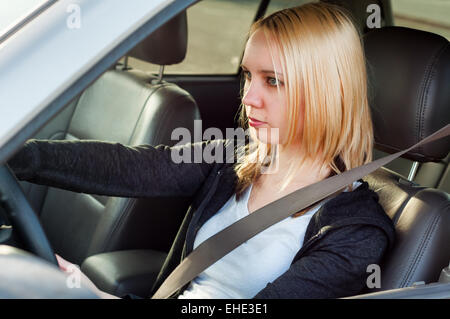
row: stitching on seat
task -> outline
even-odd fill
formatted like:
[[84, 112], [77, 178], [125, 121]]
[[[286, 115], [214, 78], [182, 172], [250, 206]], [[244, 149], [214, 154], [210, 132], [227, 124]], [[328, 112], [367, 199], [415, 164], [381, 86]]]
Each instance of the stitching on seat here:
[[[41, 217], [43, 208], [47, 199], [48, 193], [50, 186], [39, 185], [41, 186], [42, 194], [41, 200], [37, 204], [40, 206], [36, 207], [38, 211], [37, 212], [38, 216]], [[58, 131], [54, 133], [47, 138], [50, 140], [54, 140], [61, 133], [64, 137], [67, 133], [65, 131], [59, 130]], [[36, 188], [35, 187], [28, 189], [27, 195], [34, 197], [33, 195], [35, 192]]]
[[[114, 235], [118, 232], [123, 228], [123, 222], [131, 213], [132, 209], [136, 206], [138, 198], [128, 198], [126, 203], [124, 209], [123, 213], [119, 215], [117, 219], [114, 221], [110, 230], [106, 235], [102, 246], [102, 251], [106, 251], [107, 247], [110, 246], [110, 243]], [[137, 128], [145, 111], [148, 106], [148, 102], [153, 95], [157, 91], [167, 85], [163, 82], [162, 84], [151, 87], [146, 86], [142, 89], [149, 89], [150, 91], [144, 102], [136, 121], [129, 139], [128, 140], [128, 144], [130, 144], [136, 133]]]
[[[124, 222], [131, 214], [134, 208], [137, 204], [138, 198], [129, 198], [125, 205], [123, 213], [119, 215], [117, 219], [113, 223], [110, 230], [105, 236], [102, 246], [102, 251], [105, 251], [110, 248], [110, 243], [114, 235], [121, 230], [124, 226]], [[143, 106], [138, 116], [131, 135], [127, 143], [131, 143], [131, 141], [135, 136], [138, 126], [142, 118], [142, 116], [148, 107], [148, 102], [151, 98], [157, 91], [163, 89], [171, 84], [166, 83], [162, 83], [151, 87], [145, 86], [144, 89], [151, 89], [148, 95], [143, 104]], [[156, 135], [162, 130], [156, 128]]]
[[[111, 228], [111, 231], [106, 235], [105, 246], [103, 250], [105, 250], [112, 238], [114, 234], [120, 231], [124, 226], [124, 220], [129, 217], [133, 210], [136, 205], [139, 198], [130, 198], [124, 209], [124, 213], [120, 215], [118, 219], [114, 223]], [[156, 91], [160, 90], [169, 86], [170, 84], [165, 83], [158, 86], [149, 96], [146, 100], [145, 106], [140, 113], [131, 137], [129, 143], [134, 136], [137, 126], [145, 110], [148, 106], [148, 102], [150, 98]], [[173, 108], [170, 108], [170, 110], [164, 110], [161, 116], [165, 118], [157, 123], [163, 126], [166, 121], [164, 120], [171, 117], [170, 116], [173, 112]], [[155, 127], [155, 140], [159, 140], [162, 138], [158, 135], [163, 130], [160, 127]], [[173, 102], [177, 101], [180, 99], [184, 99], [189, 95], [183, 95], [181, 96], [177, 96]]]
[[134, 198], [128, 198], [128, 200], [125, 205], [123, 215], [122, 213], [119, 217], [113, 224], [110, 231], [107, 234], [103, 243], [102, 251], [106, 251], [108, 247], [109, 250], [110, 248], [110, 244], [113, 235], [120, 231], [121, 227], [122, 229], [124, 224], [123, 222], [131, 213], [133, 209], [136, 205], [138, 199]]
[[68, 120], [67, 124], [65, 128], [65, 134], [68, 134], [70, 126], [71, 126], [74, 115], [79, 104], [81, 99], [82, 95], [84, 95], [84, 91], [83, 93], [78, 95], [78, 97], [76, 97], [76, 102], [71, 102], [74, 103], [73, 108], [71, 112], [71, 114]]
[[[124, 226], [124, 220], [130, 216], [139, 199], [140, 198], [130, 198], [124, 209], [124, 213], [120, 215], [118, 219], [114, 222], [110, 230], [106, 236], [103, 246], [103, 250], [106, 250], [114, 234], [120, 231]], [[171, 86], [171, 83], [161, 83], [163, 84], [156, 85], [145, 100], [144, 105], [139, 115], [130, 138], [128, 142], [131, 143], [131, 141], [134, 137], [136, 133], [137, 128], [145, 111], [149, 107], [148, 103], [152, 96], [159, 90], [161, 90]], [[175, 112], [174, 108], [169, 108], [169, 110], [165, 109], [160, 116], [164, 118], [157, 123], [156, 123], [154, 140], [161, 140], [162, 128], [167, 119]], [[188, 94], [184, 94], [176, 97], [171, 103], [176, 104], [175, 102], [182, 99], [185, 99], [190, 96]]]
[[[385, 147], [383, 148], [389, 149], [394, 152], [398, 152], [404, 150], [404, 148], [398, 147], [396, 147], [390, 144], [380, 143], [381, 142], [377, 142], [375, 143], [379, 146]], [[408, 154], [416, 156], [421, 156], [419, 157], [425, 158], [425, 156], [421, 155], [421, 153], [417, 151], [412, 151], [416, 149], [413, 149], [406, 154]], [[412, 145], [407, 145], [410, 146]]]
[[439, 220], [441, 219], [441, 215], [436, 215], [430, 224], [421, 238], [419, 247], [417, 249], [414, 257], [412, 262], [411, 262], [401, 283], [400, 286], [401, 287], [409, 286], [411, 283], [411, 278], [420, 262], [432, 237], [434, 236], [435, 230]]
[[[156, 130], [155, 139], [157, 140], [161, 140], [163, 135], [163, 131], [164, 124], [168, 121], [166, 120], [171, 118], [173, 114], [176, 114], [177, 109], [173, 108], [165, 109], [161, 116], [162, 119], [157, 123], [158, 126]], [[172, 105], [177, 105], [179, 100], [185, 100], [190, 96], [186, 95], [180, 95], [176, 97], [170, 101], [174, 104]]]
[[84, 193], [85, 195], [91, 198], [101, 205], [103, 208], [107, 206], [104, 204], [94, 196], [90, 194]]
[[131, 141], [134, 137], [138, 126], [142, 116], [145, 111], [145, 110], [147, 107], [148, 102], [153, 95], [154, 94], [162, 87], [166, 85], [165, 84], [164, 82], [163, 84], [157, 85], [154, 87], [144, 86], [143, 89], [146, 90], [151, 90], [143, 103], [143, 107], [141, 109], [136, 121], [129, 139], [128, 138], [128, 143], [132, 142]]
[[[448, 45], [447, 43], [435, 53], [430, 60], [426, 67], [424, 74], [424, 78], [421, 85], [419, 107], [416, 113], [416, 140], [418, 141], [424, 138], [424, 121], [425, 123], [424, 114], [426, 113], [428, 96], [430, 88], [430, 85], [437, 71], [436, 65], [439, 60], [439, 58], [445, 50]], [[419, 153], [423, 153], [423, 146], [419, 146], [417, 150]]]

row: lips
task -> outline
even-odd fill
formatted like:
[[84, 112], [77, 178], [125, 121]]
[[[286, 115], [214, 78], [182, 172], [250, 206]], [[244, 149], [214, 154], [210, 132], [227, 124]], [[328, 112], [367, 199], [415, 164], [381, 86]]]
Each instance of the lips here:
[[251, 117], [247, 118], [249, 119], [249, 125], [254, 127], [264, 125], [262, 124], [266, 124], [266, 122], [260, 121]]

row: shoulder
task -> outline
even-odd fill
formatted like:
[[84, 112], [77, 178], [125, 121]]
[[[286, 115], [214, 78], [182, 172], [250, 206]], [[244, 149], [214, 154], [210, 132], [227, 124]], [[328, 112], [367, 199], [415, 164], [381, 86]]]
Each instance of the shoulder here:
[[379, 198], [376, 192], [369, 188], [368, 182], [361, 181], [361, 185], [354, 190], [347, 192], [342, 192], [326, 202], [316, 215], [322, 223], [330, 224], [341, 223], [350, 219], [368, 218], [381, 219], [388, 218], [379, 202]]
[[333, 229], [341, 228], [345, 226], [371, 226], [381, 229], [385, 234], [392, 245], [394, 238], [394, 226], [392, 220], [385, 212], [383, 208], [379, 203], [379, 198], [376, 192], [370, 189], [367, 182], [360, 180], [361, 184], [358, 188], [350, 192], [343, 192], [326, 202], [313, 217], [308, 228], [309, 235], [313, 236], [318, 232], [325, 227]]

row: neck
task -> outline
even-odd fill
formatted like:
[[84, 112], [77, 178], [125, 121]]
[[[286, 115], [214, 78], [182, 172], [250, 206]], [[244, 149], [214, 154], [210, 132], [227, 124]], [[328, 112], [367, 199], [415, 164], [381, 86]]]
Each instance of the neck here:
[[330, 172], [330, 168], [324, 166], [323, 164], [308, 158], [300, 150], [301, 148], [297, 145], [286, 146], [284, 145], [278, 145], [278, 149], [275, 161], [276, 165], [272, 167], [272, 171], [267, 171], [265, 179], [269, 179], [277, 183], [283, 183], [288, 178], [287, 174], [291, 165], [297, 160], [301, 158], [306, 158], [303, 163], [295, 173], [289, 185], [308, 185], [326, 178]]

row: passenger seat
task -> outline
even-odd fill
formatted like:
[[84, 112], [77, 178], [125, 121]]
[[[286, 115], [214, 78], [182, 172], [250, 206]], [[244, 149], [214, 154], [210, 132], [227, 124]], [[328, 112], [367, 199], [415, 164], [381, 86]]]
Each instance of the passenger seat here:
[[[155, 251], [156, 262], [162, 263], [176, 234], [189, 202], [188, 198], [177, 199], [169, 198], [138, 199], [98, 196], [78, 193], [26, 183], [24, 187], [34, 207], [38, 209], [43, 226], [55, 252], [72, 262], [80, 265], [89, 256], [103, 252], [130, 249], [151, 249]], [[172, 145], [176, 142], [171, 140], [171, 132], [178, 127], [184, 127], [193, 132], [194, 119], [201, 119], [196, 103], [189, 93], [174, 84], [168, 83], [155, 76], [150, 76], [134, 71], [113, 69], [108, 71], [89, 87], [60, 114], [58, 119], [41, 131], [35, 138], [64, 139], [72, 140], [89, 139], [117, 142], [129, 145], [149, 144], [154, 145], [163, 144]], [[184, 12], [167, 23], [138, 45], [130, 54], [153, 64], [167, 65], [181, 62], [185, 58], [187, 43], [187, 26], [186, 15]], [[171, 40], [161, 42], [161, 37]]]

